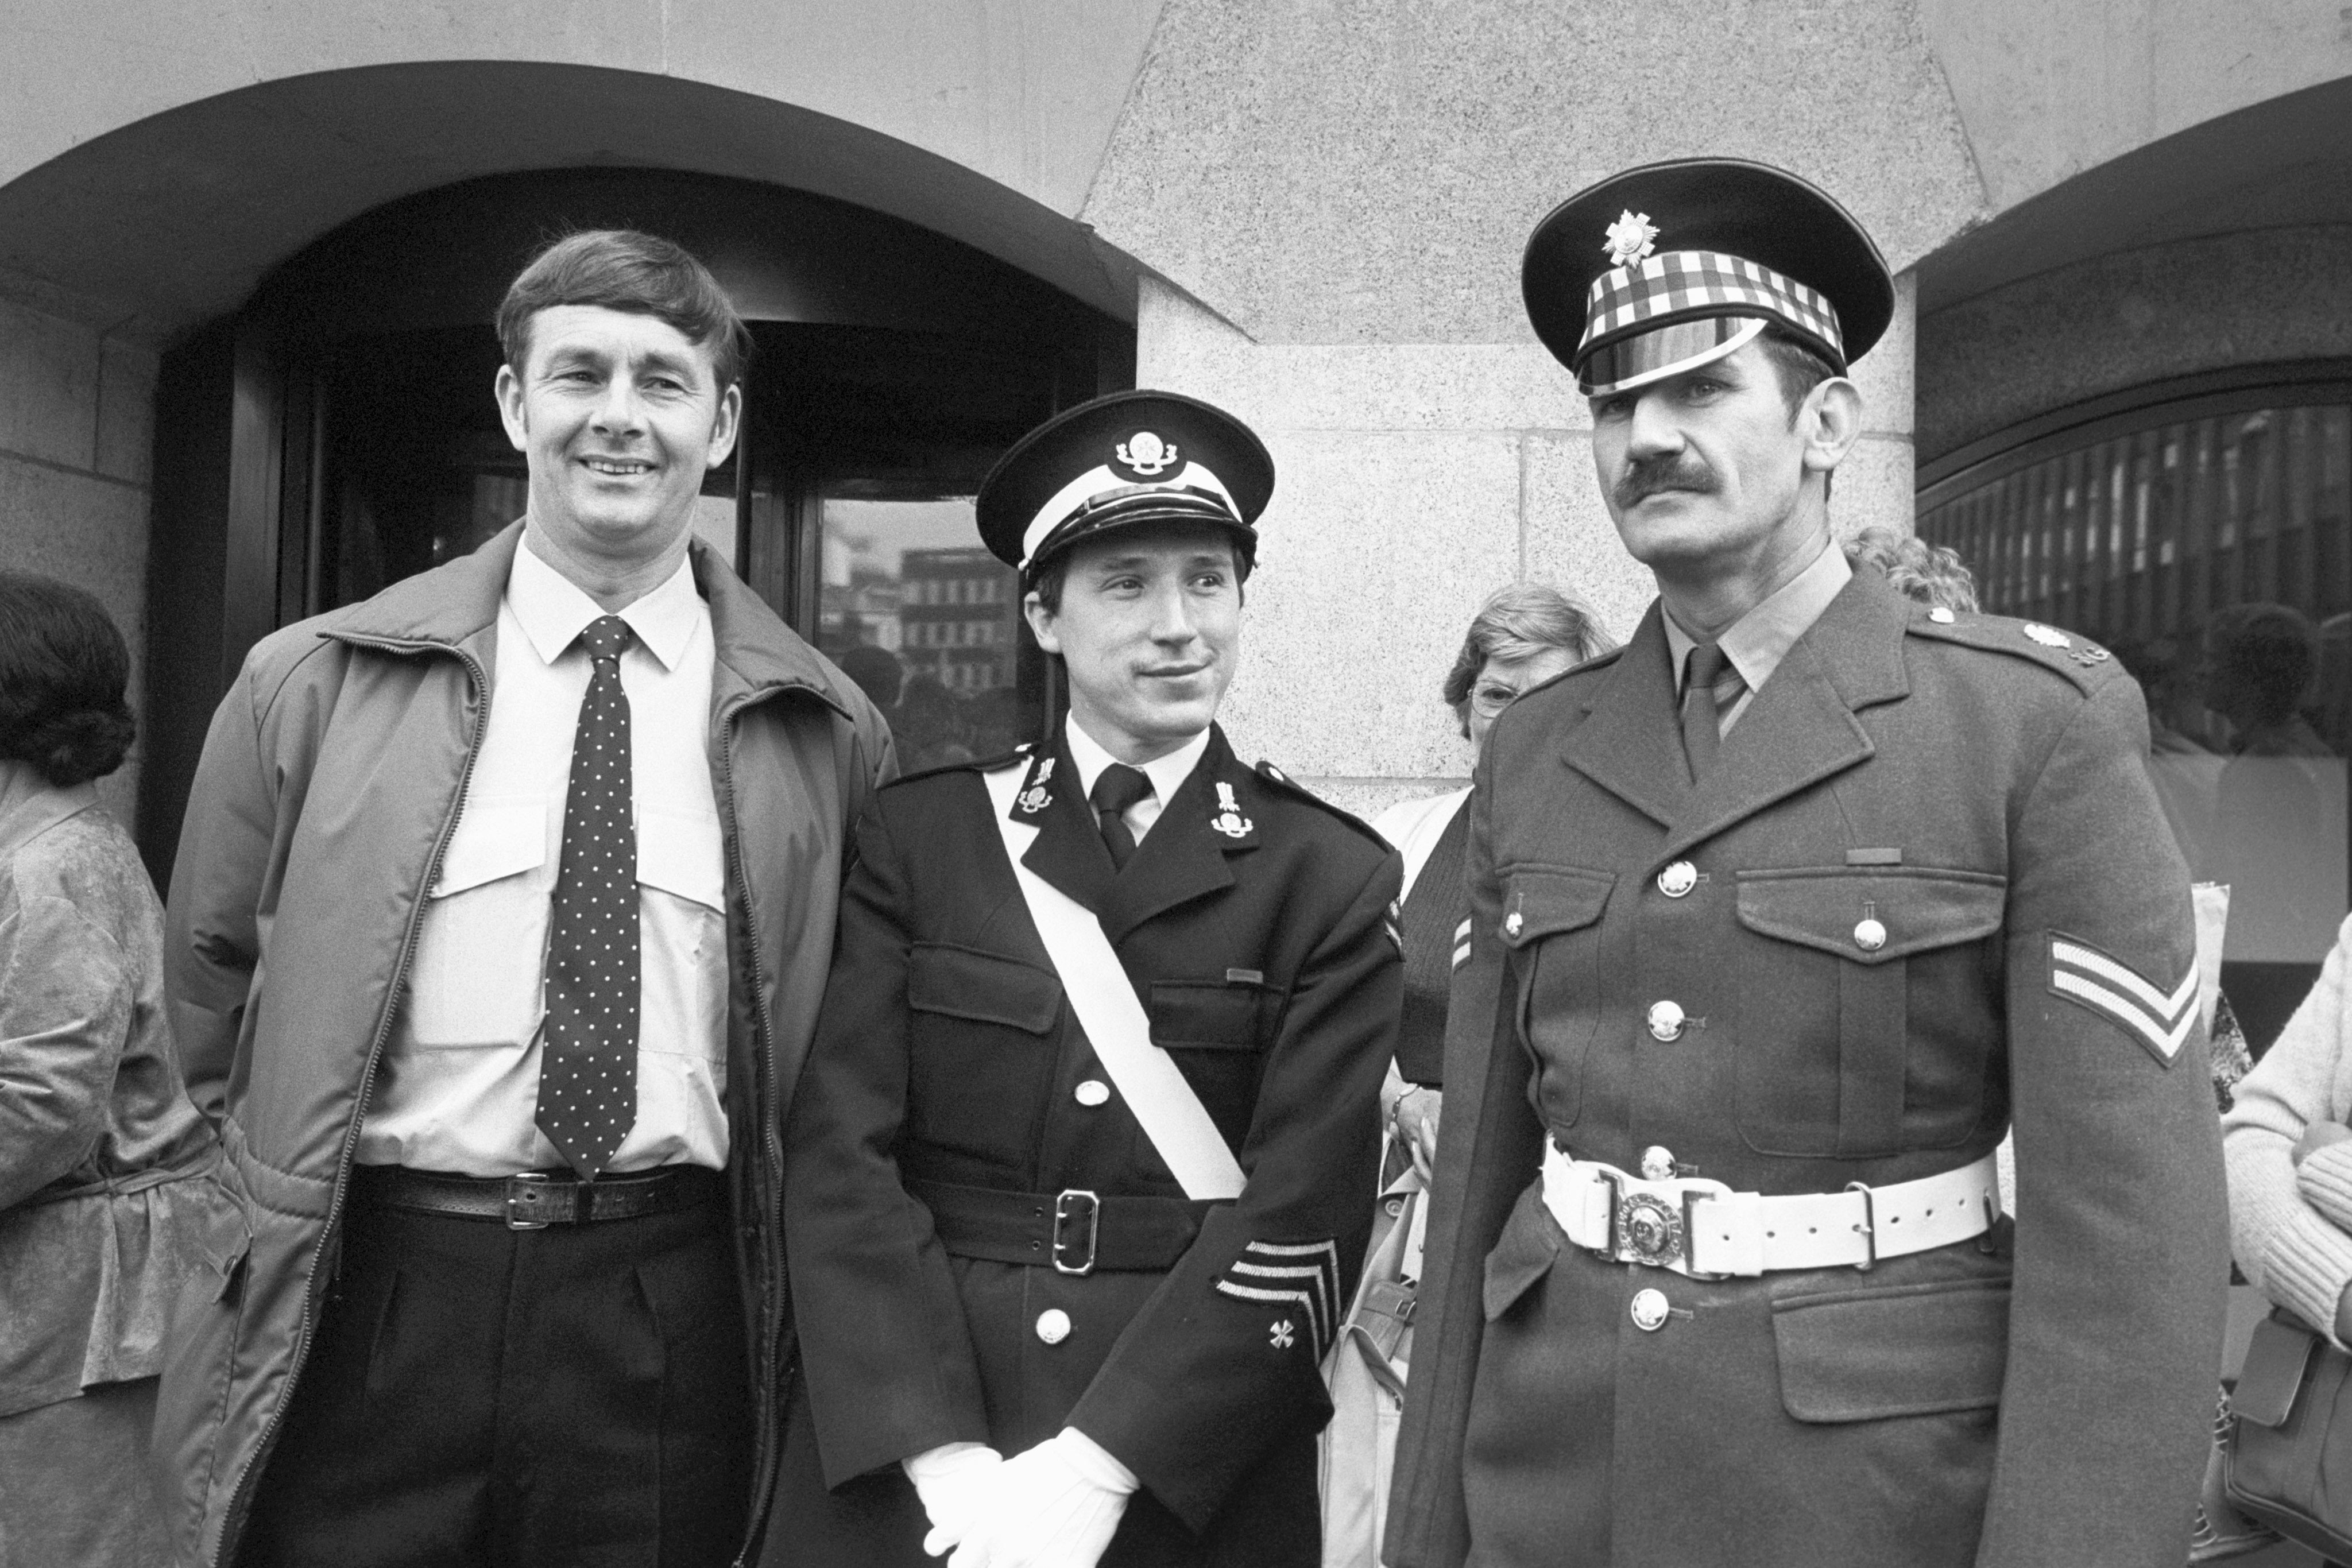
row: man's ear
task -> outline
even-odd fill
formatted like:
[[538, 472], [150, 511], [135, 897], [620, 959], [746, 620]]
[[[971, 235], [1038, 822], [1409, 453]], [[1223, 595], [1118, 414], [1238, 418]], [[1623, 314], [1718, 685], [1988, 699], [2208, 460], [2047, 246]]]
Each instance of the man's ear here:
[[1047, 653], [1057, 655], [1064, 652], [1055, 631], [1056, 617], [1044, 606], [1040, 595], [1032, 591], [1024, 595], [1022, 605], [1023, 612], [1041, 649]]
[[1861, 437], [1864, 405], [1858, 388], [1845, 377], [1832, 377], [1819, 383], [1809, 394], [1801, 408], [1798, 424], [1805, 438], [1802, 464], [1807, 472], [1833, 472]]
[[494, 382], [494, 395], [510, 444], [518, 451], [528, 452], [528, 436], [524, 391], [521, 382], [510, 364], [501, 363]]
[[715, 468], [724, 463], [735, 445], [740, 432], [742, 401], [740, 383], [730, 384], [719, 398], [707, 450], [707, 466]]

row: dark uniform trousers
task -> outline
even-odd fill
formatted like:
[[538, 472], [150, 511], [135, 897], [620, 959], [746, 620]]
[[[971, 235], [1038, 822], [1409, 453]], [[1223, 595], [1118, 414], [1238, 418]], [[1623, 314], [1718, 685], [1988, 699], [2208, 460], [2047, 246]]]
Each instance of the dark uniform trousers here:
[[[987, 1442], [1010, 1457], [1074, 1425], [1139, 1477], [1104, 1564], [1312, 1568], [1318, 1561], [1316, 1435], [1330, 1410], [1317, 1367], [1364, 1247], [1378, 1155], [1377, 1091], [1394, 1046], [1402, 970], [1386, 920], [1400, 882], [1396, 856], [1363, 826], [1275, 777], [1240, 766], [1214, 731], [1205, 754], [1124, 867], [1114, 867], [1065, 751], [1030, 762], [1015, 815], [1039, 828], [1024, 863], [1097, 915], [1151, 1026], [1247, 1173], [1237, 1201], [1188, 1203], [1076, 1021], [1008, 864], [980, 765], [913, 777], [883, 789], [862, 826], [818, 1040], [797, 1088], [788, 1137], [784, 1228], [804, 1375], [790, 1406], [768, 1564], [926, 1568], [923, 1511], [898, 1461], [950, 1441]], [[1046, 1215], [1065, 1190], [1092, 1194], [1105, 1205], [1097, 1266], [1081, 1274], [1055, 1269], [1043, 1228], [978, 1241], [971, 1214]], [[1097, 1256], [1082, 1223], [1063, 1231], [1071, 1266]], [[1125, 1220], [1137, 1214], [1171, 1239], [1155, 1252]]]
[[[2194, 1008], [2189, 885], [2145, 776], [2146, 716], [2137, 690], [2102, 651], [1999, 617], [1935, 618], [1863, 570], [1792, 648], [1694, 788], [1683, 765], [1669, 655], [1654, 607], [1624, 650], [1523, 696], [1496, 726], [1469, 810], [1472, 952], [1454, 991], [1432, 1235], [1385, 1551], [1397, 1568], [1607, 1564], [1658, 1568], [2179, 1563], [2205, 1451], [2228, 1267], [2220, 1143]], [[1853, 1267], [1708, 1280], [1599, 1258], [1569, 1241], [1533, 1186], [1547, 1142], [1632, 1173], [1657, 1148], [1686, 1175], [1769, 1196], [1890, 1185], [1959, 1169], [1992, 1150], [2013, 1122], [2020, 1183], [2013, 1232]], [[1631, 1312], [1640, 1291], [1664, 1297], [1662, 1322]]]
[[749, 1502], [753, 1428], [743, 1311], [722, 1183], [712, 1174], [709, 1200], [683, 1211], [519, 1231], [501, 1222], [356, 1205], [349, 1211], [340, 1276], [273, 1450], [239, 1561], [247, 1568], [723, 1568], [740, 1547]]

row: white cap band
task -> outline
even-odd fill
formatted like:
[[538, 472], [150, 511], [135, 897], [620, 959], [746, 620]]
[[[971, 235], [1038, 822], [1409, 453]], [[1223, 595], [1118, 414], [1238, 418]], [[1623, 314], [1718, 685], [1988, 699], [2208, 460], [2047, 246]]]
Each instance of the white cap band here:
[[1207, 491], [1220, 498], [1236, 524], [1241, 524], [1240, 509], [1223, 483], [1213, 473], [1197, 463], [1190, 463], [1164, 480], [1139, 481], [1120, 475], [1106, 465], [1093, 468], [1062, 487], [1038, 510], [1024, 532], [1021, 570], [1026, 571], [1039, 550], [1060, 527], [1095, 497], [1116, 492], [1120, 499], [1158, 490], [1171, 493]]

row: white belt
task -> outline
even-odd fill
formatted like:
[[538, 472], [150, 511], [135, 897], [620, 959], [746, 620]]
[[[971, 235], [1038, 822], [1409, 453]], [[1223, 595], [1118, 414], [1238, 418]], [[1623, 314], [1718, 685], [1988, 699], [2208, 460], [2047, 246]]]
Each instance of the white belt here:
[[1835, 1193], [1780, 1196], [1732, 1191], [1725, 1183], [1699, 1178], [1649, 1181], [1606, 1165], [1574, 1159], [1548, 1139], [1542, 1170], [1542, 1200], [1570, 1240], [1610, 1260], [1664, 1268], [1696, 1278], [1750, 1277], [1775, 1270], [1846, 1267], [1867, 1270], [1880, 1260], [1933, 1249], [1979, 1237], [1990, 1228], [2000, 1206], [1995, 1155], [1989, 1154], [1965, 1168], [1877, 1188], [1857, 1183]]

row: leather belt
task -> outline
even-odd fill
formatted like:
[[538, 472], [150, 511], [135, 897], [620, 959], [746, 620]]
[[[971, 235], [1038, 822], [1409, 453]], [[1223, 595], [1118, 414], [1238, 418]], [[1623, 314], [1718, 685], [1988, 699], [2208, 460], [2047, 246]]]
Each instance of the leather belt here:
[[1057, 1193], [1027, 1193], [909, 1179], [906, 1189], [929, 1210], [943, 1246], [952, 1255], [1054, 1269], [1065, 1274], [1084, 1275], [1097, 1270], [1155, 1271], [1171, 1268], [1192, 1245], [1211, 1203], [1175, 1197], [1098, 1195], [1088, 1189], [1065, 1189]]
[[1694, 1177], [1652, 1182], [1601, 1163], [1579, 1160], [1548, 1141], [1541, 1175], [1543, 1202], [1570, 1240], [1608, 1260], [1661, 1268], [1696, 1278], [1753, 1277], [1769, 1271], [1843, 1267], [1865, 1270], [1883, 1259], [1925, 1251], [1980, 1237], [1991, 1228], [2000, 1206], [1995, 1155], [1989, 1154], [1963, 1169], [1876, 1188], [1856, 1182], [1835, 1193], [1777, 1196], [1734, 1191], [1722, 1182]]
[[603, 1176], [590, 1184], [564, 1173], [527, 1172], [506, 1177], [478, 1177], [383, 1166], [354, 1166], [351, 1189], [352, 1200], [371, 1207], [504, 1222], [511, 1230], [537, 1229], [558, 1224], [583, 1224], [679, 1211], [726, 1199], [726, 1183], [721, 1172], [700, 1166], [667, 1166], [647, 1173]]

